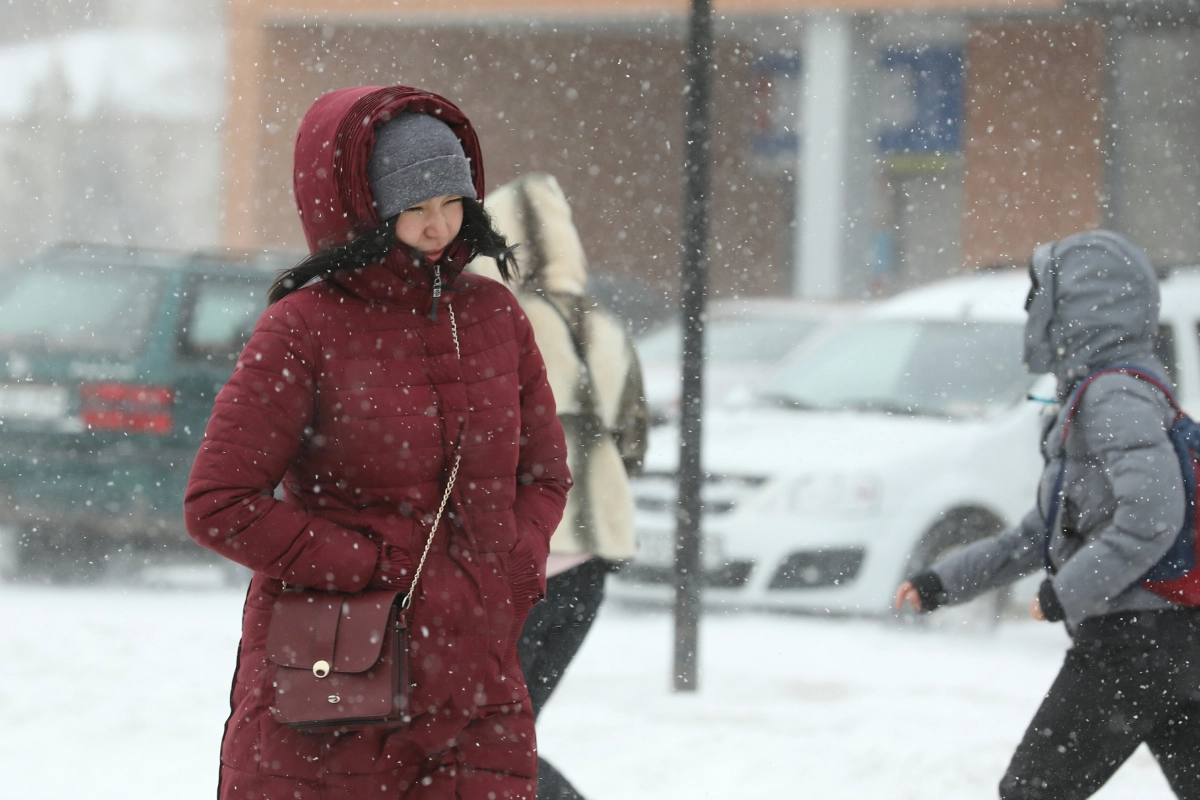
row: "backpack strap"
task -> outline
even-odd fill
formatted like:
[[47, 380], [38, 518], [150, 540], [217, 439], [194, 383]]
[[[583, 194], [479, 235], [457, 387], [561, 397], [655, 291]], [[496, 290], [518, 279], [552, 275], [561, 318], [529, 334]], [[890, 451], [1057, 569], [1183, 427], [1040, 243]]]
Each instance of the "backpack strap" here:
[[1044, 519], [1043, 558], [1045, 569], [1052, 575], [1056, 571], [1050, 559], [1050, 544], [1053, 533], [1063, 502], [1063, 486], [1065, 479], [1066, 457], [1065, 448], [1073, 420], [1078, 411], [1084, 392], [1094, 380], [1104, 375], [1113, 373], [1126, 374], [1144, 381], [1152, 385], [1162, 392], [1176, 413], [1177, 420], [1185, 415], [1183, 410], [1166, 384], [1152, 373], [1136, 366], [1123, 364], [1101, 369], [1091, 373], [1082, 380], [1072, 394], [1063, 428], [1060, 445], [1059, 468], [1052, 491], [1048, 512]]
[[1132, 365], [1117, 365], [1101, 369], [1089, 374], [1073, 392], [1066, 422], [1063, 429], [1062, 444], [1065, 445], [1071, 422], [1076, 414], [1084, 392], [1089, 385], [1096, 379], [1106, 374], [1117, 373], [1129, 375], [1149, 383], [1162, 392], [1178, 416], [1183, 416], [1184, 412], [1171, 391], [1166, 384], [1151, 372]]

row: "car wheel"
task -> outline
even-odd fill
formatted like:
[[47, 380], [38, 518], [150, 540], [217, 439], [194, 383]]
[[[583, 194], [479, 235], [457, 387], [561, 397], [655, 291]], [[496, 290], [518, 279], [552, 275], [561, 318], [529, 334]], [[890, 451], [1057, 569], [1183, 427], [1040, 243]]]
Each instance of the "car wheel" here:
[[[988, 512], [976, 509], [961, 509], [950, 513], [928, 531], [910, 556], [907, 576], [924, 570], [961, 548], [1000, 532], [1003, 528], [1003, 522]], [[916, 615], [916, 619], [926, 626], [978, 630], [992, 630], [999, 624], [1007, 609], [1011, 592], [1008, 586], [988, 591], [965, 604], [938, 608], [937, 613]]]

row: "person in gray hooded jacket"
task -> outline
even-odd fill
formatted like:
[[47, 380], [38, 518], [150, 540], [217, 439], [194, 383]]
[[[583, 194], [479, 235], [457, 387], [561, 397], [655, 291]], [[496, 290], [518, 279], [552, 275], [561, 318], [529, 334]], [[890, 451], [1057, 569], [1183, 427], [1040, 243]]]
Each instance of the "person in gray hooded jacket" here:
[[[1176, 415], [1166, 396], [1146, 380], [1121, 372], [1101, 374], [1085, 389], [1064, 444], [1069, 402], [1080, 383], [1094, 372], [1116, 366], [1130, 366], [1167, 380], [1166, 370], [1154, 353], [1159, 307], [1158, 278], [1144, 253], [1125, 238], [1109, 231], [1090, 231], [1039, 247], [1031, 258], [1024, 359], [1029, 371], [1056, 375], [1060, 407], [1044, 431], [1042, 447], [1045, 464], [1034, 507], [1015, 527], [958, 551], [902, 583], [895, 604], [928, 612], [944, 604], [958, 604], [1044, 568], [1048, 573], [1029, 609], [1035, 620], [1065, 621], [1073, 642], [1064, 664], [1021, 742], [1000, 785], [1001, 798], [1085, 798], [1096, 792], [1141, 743], [1146, 741], [1178, 797], [1200, 798], [1200, 612], [1179, 607], [1141, 586], [1141, 578], [1166, 554], [1183, 526], [1186, 499], [1180, 464], [1168, 433]], [[1046, 521], [1063, 460], [1066, 467], [1055, 520]]]

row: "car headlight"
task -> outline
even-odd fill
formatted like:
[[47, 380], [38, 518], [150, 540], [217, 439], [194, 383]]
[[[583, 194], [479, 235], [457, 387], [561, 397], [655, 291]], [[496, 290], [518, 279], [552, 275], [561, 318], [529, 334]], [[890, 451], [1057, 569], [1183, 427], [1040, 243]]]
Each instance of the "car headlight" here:
[[[730, 513], [741, 503], [759, 491], [768, 479], [761, 476], [731, 475], [711, 475], [706, 475], [702, 491], [703, 511], [705, 515], [720, 515]], [[672, 473], [648, 472], [634, 479], [632, 484], [636, 507], [641, 511], [674, 514], [677, 508], [677, 476]]]
[[771, 513], [864, 516], [878, 513], [881, 501], [881, 482], [876, 476], [865, 473], [828, 473], [801, 475], [785, 481], [781, 481], [764, 511]]

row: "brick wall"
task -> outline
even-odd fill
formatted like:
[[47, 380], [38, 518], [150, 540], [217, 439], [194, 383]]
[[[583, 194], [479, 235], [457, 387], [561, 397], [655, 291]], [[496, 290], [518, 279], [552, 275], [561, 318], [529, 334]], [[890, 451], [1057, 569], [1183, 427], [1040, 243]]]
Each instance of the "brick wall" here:
[[[489, 189], [531, 170], [553, 173], [568, 193], [593, 269], [641, 280], [671, 296], [678, 290], [680, 212], [682, 199], [682, 43], [676, 26], [558, 29], [514, 23], [505, 25], [375, 25], [275, 26], [265, 29], [266, 52], [260, 62], [259, 137], [253, 191], [247, 199], [249, 213], [234, 220], [252, 245], [301, 247], [302, 239], [291, 193], [292, 142], [298, 121], [313, 100], [326, 91], [347, 85], [405, 83], [441, 92], [463, 108], [480, 132]], [[790, 262], [790, 185], [779, 175], [761, 175], [748, 167], [750, 51], [735, 40], [723, 40], [718, 49], [719, 74], [714, 109], [711, 283], [715, 294], [785, 294]]]
[[971, 267], [1007, 262], [1023, 263], [1038, 244], [1102, 225], [1101, 202], [1104, 189], [1103, 114], [1105, 31], [1100, 24], [1088, 21], [1057, 23], [1037, 21], [980, 24], [971, 31], [967, 49], [966, 128], [963, 241], [964, 264]]

